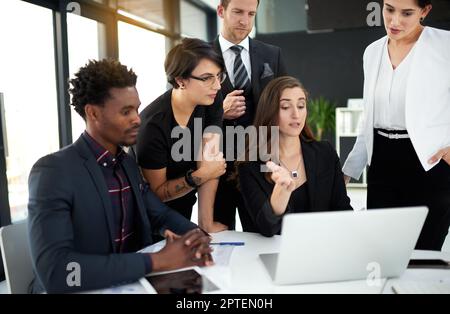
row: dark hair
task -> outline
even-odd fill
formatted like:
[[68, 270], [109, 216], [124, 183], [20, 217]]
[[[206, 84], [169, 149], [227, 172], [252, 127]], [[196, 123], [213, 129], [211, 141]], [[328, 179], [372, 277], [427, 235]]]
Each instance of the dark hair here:
[[72, 95], [72, 100], [71, 104], [78, 113], [86, 120], [85, 110], [84, 109], [87, 104], [97, 105], [101, 106], [111, 97], [110, 92], [110, 88], [122, 88], [136, 86], [137, 76], [133, 71], [117, 61], [104, 59], [100, 61], [91, 60], [75, 74], [75, 78], [70, 80], [69, 83], [73, 86], [68, 90]]
[[424, 8], [428, 5], [431, 5], [432, 3], [432, 1], [430, 0], [417, 0], [419, 7]]
[[218, 65], [221, 69], [223, 71], [225, 67], [223, 59], [213, 48], [211, 44], [199, 39], [185, 38], [182, 42], [171, 49], [166, 58], [165, 63], [165, 69], [168, 81], [175, 89], [180, 88], [175, 78], [180, 78], [187, 79], [192, 73], [202, 59], [207, 59]]
[[[221, 4], [226, 10], [231, 0], [221, 0], [220, 2], [220, 6]], [[260, 0], [256, 0], [258, 1], [258, 5], [259, 7]]]

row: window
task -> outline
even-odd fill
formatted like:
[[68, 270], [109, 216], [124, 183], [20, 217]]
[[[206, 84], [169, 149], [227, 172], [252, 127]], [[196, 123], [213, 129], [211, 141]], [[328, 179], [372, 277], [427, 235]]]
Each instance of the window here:
[[208, 40], [207, 25], [207, 15], [204, 10], [200, 9], [184, 0], [182, 0], [180, 4], [181, 32], [184, 36], [198, 38], [206, 41]]
[[118, 28], [119, 38], [119, 58], [122, 64], [132, 68], [138, 76], [137, 84], [137, 88], [140, 98], [142, 104], [140, 110], [142, 110], [166, 90], [167, 82], [164, 68], [164, 64], [166, 52], [165, 46], [166, 40], [163, 35], [149, 31], [139, 27], [122, 22], [119, 22]]
[[118, 9], [125, 12], [143, 19], [152, 23], [158, 25], [162, 28], [166, 28], [167, 26], [166, 20], [164, 12], [164, 5], [163, 0], [118, 0]]
[[199, 0], [204, 3], [210, 7], [215, 10], [220, 3], [220, 0]]
[[27, 217], [28, 187], [27, 181], [32, 165], [41, 157], [59, 149], [58, 120], [55, 69], [53, 29], [52, 11], [44, 8], [21, 1], [0, 1], [0, 30], [15, 30], [0, 32], [1, 47], [0, 52], [0, 92], [4, 94], [4, 113], [7, 151], [6, 162], [11, 218], [13, 222]]
[[[73, 78], [75, 73], [91, 59], [101, 59], [105, 48], [102, 45], [103, 41], [100, 40], [104, 33], [104, 24], [98, 22], [75, 14], [67, 14], [68, 32], [68, 40], [69, 62], [70, 77]], [[71, 107], [72, 137], [75, 142], [85, 129], [85, 122], [72, 106]]]
[[[73, 140], [77, 139], [79, 135], [85, 128], [84, 122], [72, 108], [72, 130], [60, 130], [58, 123], [59, 118], [65, 119], [65, 115], [58, 116], [58, 83], [72, 76], [90, 59], [100, 59], [107, 55], [114, 58], [118, 56], [122, 63], [132, 68], [138, 75], [137, 87], [142, 103], [141, 110], [167, 89], [167, 82], [164, 70], [166, 47], [172, 44], [179, 37], [181, 27], [185, 35], [208, 39], [208, 19], [212, 19], [211, 14], [204, 10], [204, 5], [196, 1], [182, 1], [180, 13], [177, 1], [149, 0], [97, 0], [80, 2], [83, 17], [71, 14], [67, 15], [67, 27], [68, 47], [59, 47], [66, 42], [54, 36], [59, 25], [54, 27], [53, 11], [44, 6], [59, 7], [46, 0], [25, 1], [15, 0], [1, 0], [0, 8], [0, 92], [3, 97], [1, 117], [3, 124], [0, 134], [4, 139], [5, 145], [6, 175], [3, 169], [2, 174], [7, 181], [7, 188], [4, 183], [0, 192], [8, 193], [12, 222], [17, 221], [27, 217], [28, 189], [28, 177], [32, 166], [40, 157], [59, 150], [60, 136], [64, 143], [68, 142], [66, 136], [71, 131]], [[59, 64], [56, 72], [56, 62], [65, 62], [65, 54], [68, 50], [69, 72], [66, 64]], [[55, 56], [55, 41], [59, 52], [64, 56], [57, 60]], [[65, 102], [65, 91], [60, 90], [60, 101]], [[216, 6], [218, 0], [204, 0]], [[3, 197], [4, 202], [3, 206], [9, 207]], [[122, 16], [123, 20], [115, 24]], [[149, 30], [156, 29], [158, 33]], [[61, 126], [65, 125], [63, 120]]]
[[270, 0], [260, 1], [257, 17], [257, 27], [258, 33], [266, 34], [269, 33], [280, 33], [296, 31], [306, 31], [307, 27], [307, 21], [305, 7], [305, 0], [288, 0], [280, 1]]

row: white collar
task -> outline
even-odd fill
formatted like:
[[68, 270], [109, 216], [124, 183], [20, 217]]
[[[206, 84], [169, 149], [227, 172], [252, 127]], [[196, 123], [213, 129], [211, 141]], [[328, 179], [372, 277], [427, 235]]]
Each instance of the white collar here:
[[[235, 46], [235, 44], [231, 42], [224, 38], [222, 34], [220, 34], [219, 37], [219, 41], [222, 52], [222, 54], [233, 46]], [[249, 51], [249, 37], [247, 36], [243, 41], [238, 44], [236, 44], [244, 48], [245, 50]]]

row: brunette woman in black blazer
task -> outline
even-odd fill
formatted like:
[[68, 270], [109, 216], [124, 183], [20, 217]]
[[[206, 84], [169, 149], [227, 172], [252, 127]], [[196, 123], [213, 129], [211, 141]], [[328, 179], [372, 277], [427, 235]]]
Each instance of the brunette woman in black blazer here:
[[[277, 146], [279, 153], [278, 158], [275, 149], [269, 150], [272, 162], [263, 163], [259, 157], [257, 161], [243, 161], [237, 163], [240, 189], [247, 208], [258, 230], [262, 235], [270, 237], [281, 232], [281, 224], [283, 216], [287, 213], [295, 213], [325, 211], [352, 210], [347, 193], [339, 159], [333, 147], [328, 142], [319, 142], [314, 140], [312, 133], [306, 124], [307, 108], [307, 93], [299, 81], [292, 77], [282, 77], [272, 81], [263, 92], [259, 102], [254, 124], [257, 128], [279, 126], [279, 140]], [[249, 160], [250, 150], [255, 148], [258, 153], [261, 148], [250, 140], [247, 146], [246, 156], [245, 160]], [[269, 131], [266, 143], [272, 143]], [[265, 165], [270, 172], [261, 172]]]

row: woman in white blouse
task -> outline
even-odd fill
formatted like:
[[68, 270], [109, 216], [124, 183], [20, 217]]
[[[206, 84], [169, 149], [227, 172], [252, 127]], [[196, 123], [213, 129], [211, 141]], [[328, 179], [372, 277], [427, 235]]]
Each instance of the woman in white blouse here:
[[364, 168], [369, 164], [367, 208], [405, 207], [410, 206], [428, 206], [429, 213], [416, 247], [420, 249], [440, 250], [448, 232], [450, 221], [450, 32], [429, 27], [425, 27], [421, 24], [432, 8], [431, 0], [384, 0], [383, 15], [387, 35], [369, 46], [364, 53], [364, 103], [365, 107], [363, 124], [355, 145], [346, 162], [343, 169], [347, 182], [352, 178], [359, 178]]

